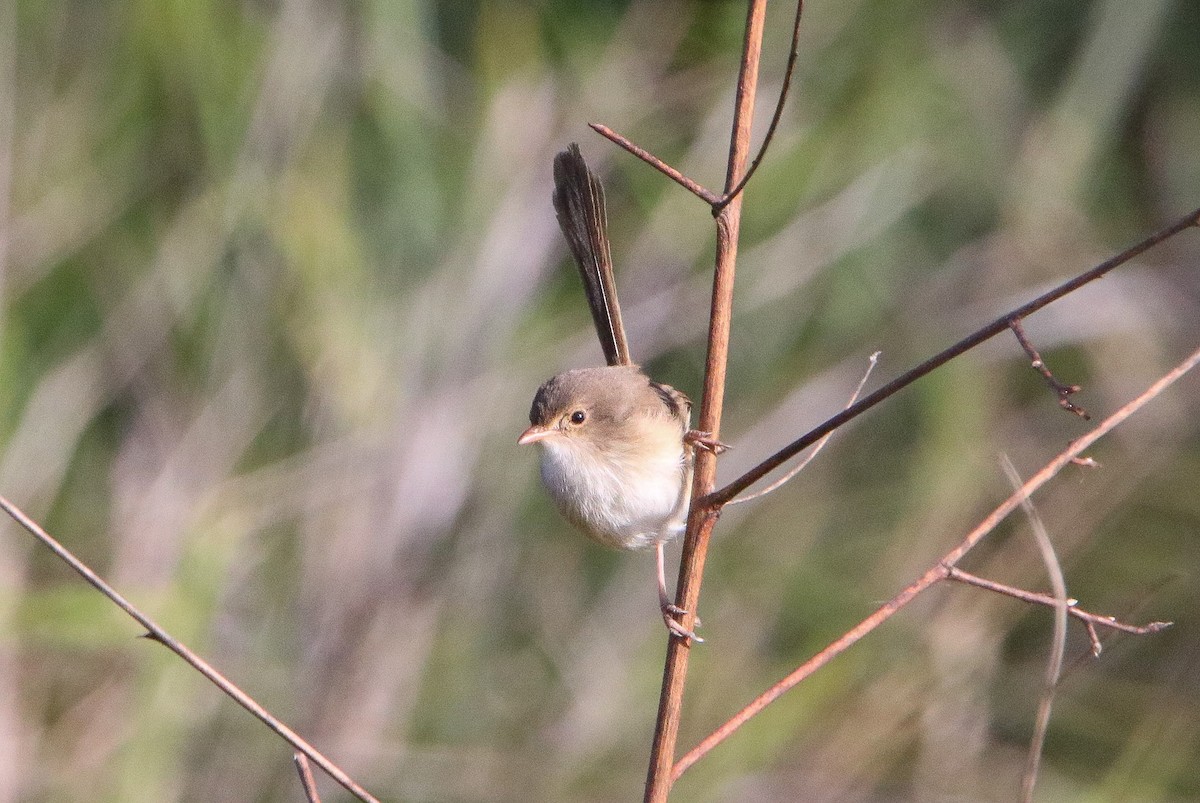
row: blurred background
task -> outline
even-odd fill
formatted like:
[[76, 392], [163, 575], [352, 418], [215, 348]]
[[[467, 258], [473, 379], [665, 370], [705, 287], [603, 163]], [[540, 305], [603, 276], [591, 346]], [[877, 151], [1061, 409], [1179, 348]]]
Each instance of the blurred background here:
[[[366, 2], [186, 0], [105, 3], [56, 0], [0, 5], [0, 489], [145, 609], [386, 801], [623, 801], [640, 799], [665, 647], [648, 553], [614, 554], [587, 542], [559, 519], [538, 484], [536, 451], [515, 446], [537, 384], [557, 371], [602, 360], [550, 206], [550, 158], [573, 139], [606, 179], [617, 273], [634, 354], [657, 378], [699, 395], [713, 245], [711, 215], [701, 203], [584, 127], [603, 121], [715, 189], [721, 187], [745, 5], [719, 2]], [[841, 408], [876, 349], [875, 387], [987, 321], [1200, 206], [1200, 5], [1184, 0], [809, 0], [793, 96], [768, 159], [747, 192], [734, 325], [721, 476], [727, 480]], [[695, 650], [679, 747], [687, 749], [743, 704], [910, 582], [1008, 493], [1001, 454], [1029, 476], [1089, 425], [1061, 410], [1012, 337], [998, 337], [841, 430], [808, 471], [771, 496], [726, 512], [712, 544], [701, 606], [707, 643]], [[1089, 611], [1178, 624], [1160, 636], [1110, 636], [1098, 661], [1074, 624], [1038, 790], [1045, 801], [1200, 799], [1200, 377], [1188, 377], [1091, 452], [1103, 469], [1070, 468], [1037, 498], [1075, 598]], [[1051, 614], [957, 585], [937, 588], [757, 718], [680, 780], [680, 801], [1015, 799], [1050, 644]], [[0, 533], [0, 801], [301, 801], [287, 746], [135, 627], [9, 521]], [[1200, 344], [1200, 232], [1188, 232], [1027, 321], [1028, 334], [1097, 420], [1126, 402]], [[1018, 518], [993, 535], [963, 568], [1037, 590], [1049, 587], [1026, 524]], [[783, 74], [793, 9], [781, 2], [770, 11], [757, 135], [762, 136]], [[326, 801], [349, 798], [320, 777]]]

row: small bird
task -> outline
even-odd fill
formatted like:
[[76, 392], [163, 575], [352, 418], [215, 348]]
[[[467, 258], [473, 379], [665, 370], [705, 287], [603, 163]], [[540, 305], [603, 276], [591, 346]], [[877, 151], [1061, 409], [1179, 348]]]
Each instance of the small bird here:
[[666, 589], [663, 544], [684, 531], [689, 503], [694, 449], [698, 447], [718, 452], [726, 448], [707, 433], [689, 429], [691, 401], [678, 390], [649, 378], [630, 358], [615, 289], [602, 184], [586, 164], [574, 142], [554, 159], [555, 189], [552, 198], [559, 223], [581, 273], [587, 300], [608, 365], [567, 371], [547, 380], [537, 391], [530, 410], [530, 426], [518, 437], [518, 444], [540, 444], [542, 481], [564, 518], [588, 536], [607, 547], [630, 550], [655, 547], [660, 610], [669, 631], [683, 638], [703, 641], [674, 618], [684, 612], [670, 601]]

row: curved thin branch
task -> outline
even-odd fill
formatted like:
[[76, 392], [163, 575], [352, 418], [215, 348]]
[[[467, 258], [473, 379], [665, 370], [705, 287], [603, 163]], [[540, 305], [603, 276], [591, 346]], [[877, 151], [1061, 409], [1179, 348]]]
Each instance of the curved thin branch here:
[[[1062, 669], [1066, 643], [1068, 615], [1071, 607], [1061, 566], [1043, 522], [1031, 500], [1027, 498], [1022, 501], [1022, 507], [1030, 523], [1032, 533], [1039, 549], [1054, 591], [1055, 613], [1052, 645], [1047, 661], [1044, 689], [1040, 699], [1021, 786], [1023, 803], [1032, 803], [1054, 699]], [[1016, 469], [1006, 455], [1003, 461], [1005, 471], [1015, 488], [1019, 489], [1021, 481]]]
[[[780, 477], [765, 487], [749, 495], [736, 497], [728, 502], [729, 506], [745, 503], [762, 497], [773, 492], [788, 482], [807, 467], [822, 450], [834, 433], [830, 432], [821, 438], [814, 447], [802, 460]], [[845, 407], [853, 405], [858, 398], [866, 382], [876, 366], [881, 352], [876, 351], [869, 358], [869, 365], [849, 399]]]

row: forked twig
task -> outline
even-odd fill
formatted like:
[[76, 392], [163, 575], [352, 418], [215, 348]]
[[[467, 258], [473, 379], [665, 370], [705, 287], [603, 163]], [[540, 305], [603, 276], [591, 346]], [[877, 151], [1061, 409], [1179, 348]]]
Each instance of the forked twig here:
[[378, 803], [378, 800], [352, 779], [345, 772], [247, 694], [127, 600], [88, 566], [6, 498], [0, 496], [0, 508], [74, 570], [87, 582], [116, 605], [146, 630], [145, 636], [169, 649], [306, 757], [315, 763], [355, 797], [367, 803]]
[[1070, 397], [1081, 390], [1081, 386], [1064, 384], [1057, 379], [1046, 365], [1042, 357], [1027, 336], [1020, 318], [1014, 317], [1009, 322], [1009, 327], [1030, 359], [1032, 367], [1040, 373], [1050, 387], [1058, 395], [1060, 407], [1086, 420], [1090, 420], [1090, 415], [1085, 409], [1074, 404]]
[[[1115, 412], [1088, 433], [1076, 440], [1022, 485], [1020, 489], [995, 509], [954, 548], [945, 555], [919, 578], [866, 618], [756, 698], [676, 762], [673, 772], [676, 779], [697, 761], [728, 737], [765, 707], [831, 661], [906, 606], [920, 594], [941, 580], [949, 578], [954, 566], [1005, 518], [1081, 453], [1160, 394], [1200, 362], [1200, 348], [1133, 400]], [[1160, 629], [1150, 626], [1149, 632]]]
[[597, 123], [588, 123], [592, 129], [653, 167], [703, 200], [711, 206], [714, 216], [718, 214], [742, 192], [760, 165], [779, 125], [793, 79], [799, 52], [800, 25], [803, 11], [803, 0], [797, 0], [791, 43], [779, 97], [772, 118], [758, 152], [745, 172], [733, 187], [720, 196], [716, 195], [649, 152], [635, 144], [627, 138], [608, 127]]
[[308, 803], [321, 803], [321, 801], [311, 769], [307, 757], [302, 753], [298, 751], [294, 753], [293, 759], [298, 771], [305, 796]]
[[[736, 498], [727, 503], [728, 506], [744, 503], [760, 498], [776, 490], [788, 482], [807, 467], [831, 439], [834, 432], [830, 432], [820, 439], [813, 448], [800, 462], [781, 477], [765, 487], [754, 493]], [[876, 366], [881, 352], [876, 351], [869, 358], [869, 365], [849, 399], [846, 407], [852, 406], [859, 396], [867, 380]]]
[[803, 0], [797, 0], [790, 50], [784, 75], [783, 82], [772, 118], [759, 150], [745, 174], [738, 183], [713, 205], [714, 215], [741, 193], [758, 168], [772, 140], [781, 119], [786, 100], [788, 96], [799, 52], [799, 44], [800, 26], [803, 9]]

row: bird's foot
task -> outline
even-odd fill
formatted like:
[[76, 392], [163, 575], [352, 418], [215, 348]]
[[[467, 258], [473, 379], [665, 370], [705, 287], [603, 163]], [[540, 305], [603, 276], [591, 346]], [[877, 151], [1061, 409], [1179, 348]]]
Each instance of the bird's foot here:
[[[704, 640], [691, 630], [683, 626], [676, 617], [685, 615], [687, 611], [665, 600], [661, 606], [661, 611], [665, 625], [672, 634], [684, 639], [703, 644]], [[702, 623], [697, 616], [694, 622], [694, 627], [700, 627]]]

